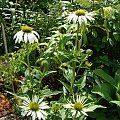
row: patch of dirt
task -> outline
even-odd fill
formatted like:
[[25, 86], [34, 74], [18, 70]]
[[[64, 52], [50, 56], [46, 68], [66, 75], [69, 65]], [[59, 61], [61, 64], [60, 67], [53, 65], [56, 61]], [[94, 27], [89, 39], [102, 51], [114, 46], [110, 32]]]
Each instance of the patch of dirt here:
[[0, 120], [19, 120], [21, 119], [17, 119], [16, 116], [17, 115], [12, 114], [8, 114], [10, 115], [7, 115], [3, 117], [0, 118]]
[[6, 115], [11, 113], [12, 107], [9, 101], [5, 96], [0, 93], [0, 118], [4, 116], [6, 116]]

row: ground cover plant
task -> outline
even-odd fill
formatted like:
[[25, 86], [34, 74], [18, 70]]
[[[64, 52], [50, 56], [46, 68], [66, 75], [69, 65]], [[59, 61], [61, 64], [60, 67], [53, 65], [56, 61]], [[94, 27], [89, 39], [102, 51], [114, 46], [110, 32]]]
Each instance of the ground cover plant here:
[[0, 29], [1, 32], [0, 37], [0, 101], [0, 118], [8, 114], [13, 113], [21, 120], [93, 120], [120, 120], [120, 114], [120, 56], [119, 58], [120, 50], [120, 0], [65, 0], [67, 1], [59, 0], [20, 0], [16, 1], [12, 0], [0, 0], [0, 20], [1, 24]]

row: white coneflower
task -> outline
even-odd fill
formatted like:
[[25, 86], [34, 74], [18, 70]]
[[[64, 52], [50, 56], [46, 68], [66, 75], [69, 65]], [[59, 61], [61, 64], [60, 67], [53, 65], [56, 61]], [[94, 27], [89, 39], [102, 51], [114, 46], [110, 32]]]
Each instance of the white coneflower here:
[[43, 102], [43, 98], [40, 99], [36, 96], [34, 96], [31, 101], [30, 98], [28, 98], [24, 99], [23, 104], [22, 102], [22, 106], [19, 106], [26, 111], [27, 115], [28, 116], [32, 116], [32, 120], [35, 120], [36, 118], [40, 120], [45, 120], [48, 114], [47, 113], [45, 110], [45, 109], [49, 109], [50, 108], [47, 104], [46, 102]]
[[76, 100], [73, 100], [73, 103], [71, 102], [67, 104], [63, 105], [64, 107], [71, 110], [72, 116], [75, 116], [76, 118], [82, 115], [88, 116], [86, 112], [91, 112], [92, 110], [88, 108], [87, 107], [88, 104], [85, 104], [86, 100], [81, 98], [78, 94]]
[[22, 30], [18, 32], [14, 35], [14, 39], [16, 39], [15, 42], [16, 43], [24, 42], [27, 43], [27, 42], [30, 43], [38, 42], [39, 36], [39, 34], [35, 31], [33, 31], [33, 28], [28, 26], [24, 26], [20, 29]]
[[82, 23], [86, 23], [84, 24], [87, 25], [87, 20], [91, 21], [95, 19], [92, 17], [96, 14], [93, 12], [89, 12], [89, 13], [83, 10], [76, 10], [75, 12], [71, 13], [68, 17], [69, 24], [72, 20], [74, 24], [75, 23], [79, 22], [80, 26]]

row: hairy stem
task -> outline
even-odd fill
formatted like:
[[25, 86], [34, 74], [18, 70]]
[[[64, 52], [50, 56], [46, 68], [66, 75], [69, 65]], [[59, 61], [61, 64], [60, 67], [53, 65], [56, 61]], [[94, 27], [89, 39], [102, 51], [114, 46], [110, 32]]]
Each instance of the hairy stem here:
[[78, 21], [77, 28], [77, 33], [75, 45], [76, 51], [78, 47], [79, 34], [79, 23]]

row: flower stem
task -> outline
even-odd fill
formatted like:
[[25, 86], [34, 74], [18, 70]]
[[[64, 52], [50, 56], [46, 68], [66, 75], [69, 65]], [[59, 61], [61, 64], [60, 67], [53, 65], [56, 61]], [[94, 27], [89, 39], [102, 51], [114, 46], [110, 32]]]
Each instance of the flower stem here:
[[78, 21], [77, 28], [77, 33], [75, 45], [76, 51], [78, 47], [78, 46], [79, 34], [78, 36], [79, 32], [79, 23]]
[[31, 80], [30, 67], [30, 66], [29, 53], [29, 44], [27, 43], [24, 45], [26, 46], [27, 56], [27, 64], [29, 76], [30, 81]]

